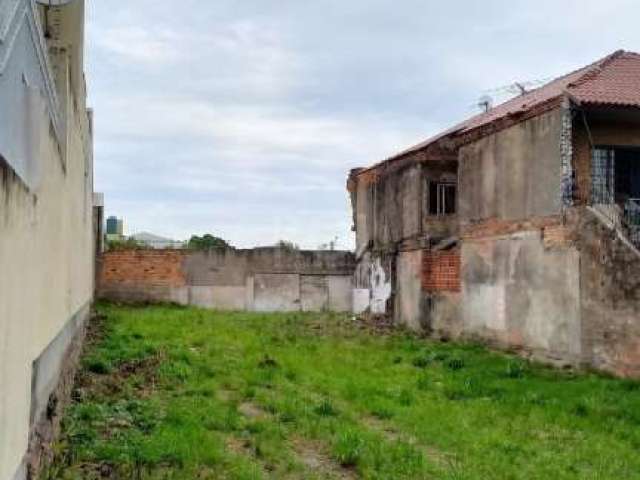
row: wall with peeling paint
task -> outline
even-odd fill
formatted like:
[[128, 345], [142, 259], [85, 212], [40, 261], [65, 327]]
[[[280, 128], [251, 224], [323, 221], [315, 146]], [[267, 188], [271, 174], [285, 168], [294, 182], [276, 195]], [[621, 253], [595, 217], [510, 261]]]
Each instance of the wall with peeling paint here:
[[[532, 118], [472, 134], [458, 136], [454, 133], [422, 149], [365, 170], [353, 170], [347, 185], [352, 196], [358, 250], [355, 283], [360, 301], [369, 292], [369, 312], [391, 316], [395, 322], [437, 337], [476, 340], [560, 364], [586, 365], [625, 376], [640, 377], [640, 302], [639, 287], [640, 253], [587, 209], [591, 184], [591, 145], [616, 145], [640, 148], [640, 115], [631, 109], [594, 108], [581, 111], [566, 98], [561, 104]], [[458, 181], [458, 215], [436, 219], [425, 214], [425, 179], [445, 180]], [[440, 154], [447, 156], [451, 149], [457, 149], [457, 176], [448, 169], [449, 161], [431, 162]], [[415, 229], [416, 211], [421, 211], [421, 228]], [[389, 280], [389, 288], [382, 289], [379, 278]]]
[[372, 174], [359, 176], [350, 186], [356, 236], [356, 255], [357, 263], [354, 283], [358, 293], [358, 299], [361, 304], [368, 293], [368, 304], [365, 310], [376, 315], [390, 315], [397, 321], [417, 330], [422, 328], [420, 319], [424, 314], [425, 298], [421, 286], [421, 251], [458, 232], [458, 223], [455, 216], [433, 216], [428, 213], [428, 182], [455, 182], [457, 175], [457, 162], [453, 160], [437, 160], [421, 161], [421, 155], [417, 154], [412, 157], [416, 162], [379, 176]]

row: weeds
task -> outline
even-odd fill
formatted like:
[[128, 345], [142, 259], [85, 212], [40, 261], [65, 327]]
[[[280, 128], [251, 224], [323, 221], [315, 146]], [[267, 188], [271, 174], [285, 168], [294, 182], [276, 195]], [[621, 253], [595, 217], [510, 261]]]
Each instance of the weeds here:
[[[63, 420], [63, 437], [56, 449], [57, 460], [44, 478], [57, 479], [138, 478], [151, 480], [189, 478], [221, 478], [228, 479], [357, 477], [375, 479], [528, 479], [633, 478], [640, 469], [640, 414], [640, 382], [556, 370], [466, 344], [432, 342], [403, 333], [374, 334], [358, 329], [348, 318], [330, 314], [275, 314], [223, 313], [169, 306], [138, 308], [101, 304], [100, 319], [83, 360], [73, 398]], [[294, 446], [302, 440], [311, 458], [305, 462]]]

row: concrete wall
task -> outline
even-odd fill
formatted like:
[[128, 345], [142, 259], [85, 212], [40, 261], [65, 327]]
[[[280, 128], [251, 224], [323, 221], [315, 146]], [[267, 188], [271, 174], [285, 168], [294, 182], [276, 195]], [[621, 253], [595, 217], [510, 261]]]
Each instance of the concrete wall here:
[[[4, 113], [0, 118], [0, 263], [2, 270], [0, 277], [0, 479], [20, 478], [26, 474], [27, 462], [22, 463], [31, 434], [42, 419], [42, 405], [47, 403], [59, 377], [65, 357], [85, 321], [92, 298], [94, 282], [92, 200], [93, 191], [92, 138], [90, 117], [86, 109], [84, 82], [71, 82], [72, 72], [82, 72], [82, 58], [77, 55], [84, 46], [70, 44], [64, 35], [69, 35], [81, 43], [83, 2], [78, 0], [67, 6], [54, 9], [62, 24], [46, 44], [42, 32], [38, 9], [30, 0], [0, 0], [0, 110]], [[57, 47], [55, 55], [50, 53], [49, 47]], [[31, 456], [28, 461], [38, 463]]]
[[[428, 182], [455, 182], [457, 177], [457, 161], [448, 159], [425, 159], [422, 151], [406, 157], [406, 165], [390, 171], [367, 171], [350, 179], [350, 186], [356, 236], [356, 249], [357, 265], [354, 280], [360, 307], [358, 311], [367, 310], [376, 315], [390, 315], [398, 322], [416, 330], [422, 329], [425, 304], [424, 292], [421, 287], [422, 251], [444, 239], [458, 235], [458, 221], [456, 216], [433, 216], [428, 214]], [[366, 308], [364, 302], [368, 296]]]
[[258, 248], [250, 250], [222, 249], [203, 252], [194, 252], [179, 250], [130, 250], [106, 252], [102, 257], [99, 290], [100, 297], [114, 300], [131, 301], [167, 301], [225, 310], [274, 311], [351, 311], [354, 258], [350, 252], [325, 251], [301, 251], [276, 248]]
[[[418, 193], [418, 177], [444, 180], [452, 172], [423, 160], [429, 153], [422, 150], [396, 162], [401, 166], [358, 171], [350, 179], [358, 252], [355, 280], [360, 310], [393, 316], [394, 322], [439, 337], [469, 339], [520, 351], [536, 358], [560, 364], [585, 365], [625, 376], [640, 377], [640, 253], [587, 208], [591, 184], [591, 145], [640, 147], [640, 114], [629, 109], [590, 109], [583, 118], [582, 112], [572, 112], [568, 100], [561, 107], [472, 141], [470, 136], [457, 140], [470, 142], [458, 148], [458, 216], [441, 219], [425, 215], [425, 189]], [[421, 229], [415, 230], [415, 209], [423, 208]], [[446, 237], [459, 235], [458, 247]]]
[[560, 184], [561, 173], [560, 144], [562, 129], [562, 109], [556, 109], [481, 139], [461, 148], [459, 152], [459, 217], [462, 224], [492, 218], [503, 220], [517, 220], [535, 216], [544, 216], [559, 213], [561, 205]]
[[582, 347], [583, 363], [622, 376], [640, 377], [640, 274], [640, 253], [632, 248], [620, 238], [618, 234], [601, 224], [593, 214], [585, 213], [579, 231], [579, 242], [581, 246], [581, 269], [580, 273], [581, 293]]
[[462, 242], [462, 282], [463, 286], [462, 325], [464, 336], [529, 351], [541, 358], [574, 364], [579, 363], [581, 350], [580, 303], [580, 255], [576, 248], [546, 248], [540, 231], [518, 232], [499, 238], [489, 238]]

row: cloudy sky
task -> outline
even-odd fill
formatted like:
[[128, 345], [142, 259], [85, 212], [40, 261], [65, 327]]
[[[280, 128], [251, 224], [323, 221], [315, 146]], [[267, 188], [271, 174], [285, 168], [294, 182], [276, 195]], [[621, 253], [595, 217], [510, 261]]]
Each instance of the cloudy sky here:
[[107, 214], [124, 217], [130, 232], [145, 231], [180, 239], [211, 231], [238, 246], [268, 245], [284, 238], [313, 249], [337, 236], [341, 247], [351, 248], [350, 207], [344, 186], [349, 169], [374, 163], [476, 112], [477, 99], [488, 93], [503, 101], [506, 93], [499, 88], [517, 81], [535, 81], [557, 76], [619, 49], [640, 50], [639, 5], [636, 0], [441, 1], [429, 0], [193, 0], [93, 0], [89, 2], [87, 62], [90, 102], [96, 111], [96, 190], [105, 192]]

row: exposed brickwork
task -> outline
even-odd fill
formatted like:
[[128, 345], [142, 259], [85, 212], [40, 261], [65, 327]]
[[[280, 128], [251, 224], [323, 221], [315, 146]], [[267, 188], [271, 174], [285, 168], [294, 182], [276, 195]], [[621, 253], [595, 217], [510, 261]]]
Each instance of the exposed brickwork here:
[[176, 287], [184, 286], [187, 282], [185, 273], [182, 268], [185, 252], [173, 250], [128, 250], [107, 252], [103, 255], [100, 276], [100, 285], [123, 284]]
[[452, 292], [459, 292], [461, 288], [460, 273], [460, 251], [456, 249], [445, 251], [424, 251], [423, 256], [422, 285], [424, 290], [431, 292], [441, 292], [445, 291]]
[[544, 228], [543, 231], [543, 241], [545, 248], [559, 248], [568, 247], [573, 241], [574, 243], [576, 237], [574, 228], [568, 225], [552, 225]]
[[553, 216], [537, 217], [532, 217], [525, 220], [517, 221], [510, 221], [493, 218], [477, 223], [463, 227], [462, 232], [462, 238], [466, 240], [481, 238], [510, 235], [518, 232], [525, 231], [541, 230], [551, 227], [562, 225], [562, 219], [558, 214]]

